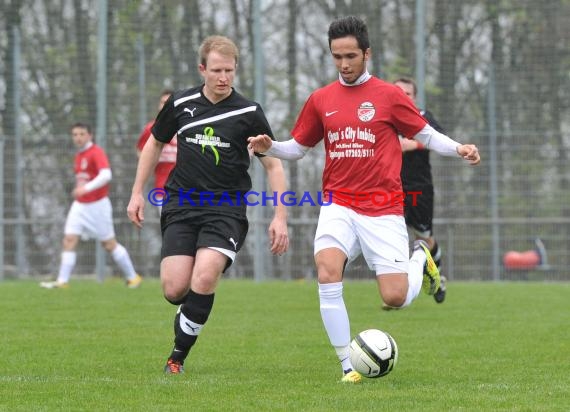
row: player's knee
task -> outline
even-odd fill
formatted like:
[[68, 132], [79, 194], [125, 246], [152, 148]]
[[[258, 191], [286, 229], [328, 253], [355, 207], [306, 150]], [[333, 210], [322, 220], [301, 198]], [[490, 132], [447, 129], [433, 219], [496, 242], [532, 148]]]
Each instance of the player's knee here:
[[403, 291], [398, 289], [394, 289], [389, 291], [382, 291], [382, 298], [385, 304], [392, 307], [400, 307], [405, 304], [407, 294]]
[[170, 303], [177, 306], [183, 304], [186, 298], [186, 295], [184, 294], [177, 293], [173, 293], [173, 291], [169, 291], [165, 290], [163, 294], [164, 294], [165, 301], [166, 300]]
[[161, 271], [161, 285], [164, 298], [169, 302], [175, 305], [178, 305], [183, 303], [190, 289], [189, 282], [185, 281], [181, 281], [179, 277], [168, 275]]
[[116, 238], [114, 238], [104, 241], [101, 242], [102, 245], [105, 250], [110, 253], [113, 252], [118, 245]]
[[185, 303], [188, 296], [190, 292], [190, 287], [186, 284], [178, 282], [168, 281], [163, 278], [162, 281], [162, 289], [164, 298], [170, 303], [174, 305], [179, 305]]
[[77, 245], [78, 241], [78, 236], [74, 235], [65, 235], [62, 241], [62, 247], [64, 251], [71, 251], [75, 249]]
[[394, 307], [400, 307], [405, 304], [408, 293], [409, 286], [408, 277], [403, 274], [394, 274], [391, 276], [378, 276], [380, 294], [385, 304]]
[[318, 282], [322, 284], [334, 283], [342, 281], [343, 273], [342, 268], [332, 266], [328, 264], [317, 264], [317, 270]]

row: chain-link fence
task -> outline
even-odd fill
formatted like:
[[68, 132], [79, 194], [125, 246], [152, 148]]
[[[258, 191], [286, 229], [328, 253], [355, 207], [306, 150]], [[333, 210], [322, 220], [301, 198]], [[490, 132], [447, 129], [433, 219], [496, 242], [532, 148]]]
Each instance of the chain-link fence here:
[[[568, 280], [569, 243], [570, 69], [569, 37], [570, 4], [567, 0], [517, 1], [476, 0], [459, 2], [453, 0], [313, 1], [173, 1], [163, 2], [124, 0], [115, 1], [11, 0], [0, 3], [0, 139], [2, 195], [0, 201], [0, 273], [18, 277], [53, 274], [58, 267], [64, 219], [71, 200], [73, 147], [67, 130], [74, 121], [86, 121], [96, 126], [96, 138], [105, 146], [113, 169], [112, 193], [117, 237], [128, 248], [139, 271], [148, 276], [158, 275], [160, 238], [157, 213], [149, 206], [145, 230], [138, 232], [128, 221], [125, 213], [136, 166], [135, 142], [142, 127], [153, 116], [162, 88], [180, 88], [199, 84], [196, 50], [204, 36], [216, 33], [232, 36], [241, 49], [237, 88], [246, 95], [261, 101], [278, 139], [286, 139], [298, 111], [310, 92], [336, 78], [325, 35], [329, 22], [339, 15], [354, 14], [366, 18], [373, 48], [369, 71], [389, 81], [406, 74], [419, 79], [420, 96], [452, 138], [479, 145], [484, 162], [474, 169], [457, 160], [431, 155], [436, 190], [435, 233], [444, 251], [444, 271], [453, 279], [533, 279]], [[267, 210], [260, 217], [250, 209], [250, 237], [228, 276], [292, 279], [314, 277], [312, 242], [319, 208], [307, 205], [289, 208], [292, 249], [285, 257], [270, 257], [267, 247], [251, 231], [265, 230], [271, 211]], [[324, 157], [320, 147], [300, 161], [285, 163], [291, 191], [318, 193]], [[534, 270], [507, 271], [501, 263], [506, 251], [534, 249], [536, 237], [543, 240], [549, 263]], [[94, 273], [94, 243], [85, 242], [79, 248], [77, 273]], [[371, 275], [364, 264], [357, 260], [346, 276], [363, 277]], [[263, 274], [255, 274], [254, 263], [262, 255], [264, 260]], [[261, 50], [255, 48], [257, 28], [262, 35]], [[263, 53], [261, 76], [256, 53]]]

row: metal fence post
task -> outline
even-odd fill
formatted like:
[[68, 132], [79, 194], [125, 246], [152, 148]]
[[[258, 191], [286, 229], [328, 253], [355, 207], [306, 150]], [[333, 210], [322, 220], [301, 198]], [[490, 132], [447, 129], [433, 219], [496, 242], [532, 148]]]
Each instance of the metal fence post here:
[[498, 192], [497, 138], [496, 119], [495, 77], [494, 66], [491, 61], [489, 68], [488, 110], [489, 147], [490, 189], [489, 197], [492, 225], [492, 268], [493, 280], [497, 281], [500, 280], [500, 238]]
[[[97, 144], [106, 150], [106, 118], [107, 96], [107, 27], [108, 5], [107, 0], [99, 0], [98, 5], [99, 14], [98, 29], [97, 77], [97, 114], [96, 137]], [[96, 241], [96, 273], [98, 281], [102, 282], [104, 278], [106, 269], [105, 264], [105, 253], [99, 241]]]
[[[4, 217], [4, 192], [3, 189], [0, 193], [0, 281], [4, 280], [4, 247], [5, 249], [4, 240], [4, 224], [5, 226]], [[0, 187], [4, 187], [4, 171], [3, 164], [5, 164], [4, 153], [4, 137], [0, 135], [0, 158], [2, 166], [0, 166]]]
[[[254, 46], [253, 50], [254, 56], [254, 88], [255, 100], [263, 106], [265, 94], [264, 87], [263, 53], [261, 27], [261, 19], [260, 0], [254, 0], [252, 5], [253, 9], [253, 26]], [[264, 212], [265, 208], [260, 205], [256, 205], [253, 213], [254, 219], [253, 226], [255, 246], [254, 257], [254, 280], [259, 281], [266, 279], [268, 266], [265, 243], [264, 224]], [[254, 166], [254, 181], [256, 190], [264, 190], [266, 186], [264, 170], [260, 162], [256, 160]]]

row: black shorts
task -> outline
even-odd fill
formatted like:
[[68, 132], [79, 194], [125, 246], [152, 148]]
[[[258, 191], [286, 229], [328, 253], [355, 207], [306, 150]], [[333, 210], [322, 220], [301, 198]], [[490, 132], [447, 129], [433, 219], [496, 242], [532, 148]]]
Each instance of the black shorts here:
[[[161, 258], [169, 256], [178, 255], [195, 256], [198, 249], [206, 247], [216, 247], [238, 252], [244, 243], [248, 230], [248, 222], [246, 218], [223, 215], [213, 213], [203, 212], [192, 217], [181, 220], [174, 221], [162, 228], [162, 241]], [[232, 263], [230, 258], [227, 266]]]
[[[434, 196], [432, 188], [423, 188], [421, 189], [404, 189], [406, 196], [404, 204], [404, 212], [406, 224], [417, 232], [422, 233], [427, 233], [430, 237], [433, 235], [432, 226], [434, 207]], [[417, 194], [413, 196], [409, 194], [411, 192], [421, 192], [421, 194]]]

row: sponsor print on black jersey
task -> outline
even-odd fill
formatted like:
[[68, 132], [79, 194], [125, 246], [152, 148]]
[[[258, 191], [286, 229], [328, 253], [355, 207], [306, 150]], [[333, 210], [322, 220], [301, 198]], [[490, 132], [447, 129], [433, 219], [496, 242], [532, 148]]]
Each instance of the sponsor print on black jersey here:
[[190, 143], [197, 144], [201, 145], [202, 150], [202, 154], [204, 154], [207, 146], [209, 147], [213, 153], [215, 158], [215, 162], [216, 166], [220, 164], [220, 156], [219, 152], [216, 147], [230, 147], [230, 142], [223, 142], [219, 136], [215, 136], [213, 127], [208, 126], [203, 129], [203, 134], [196, 134], [194, 138], [190, 137], [186, 137], [186, 141]]

